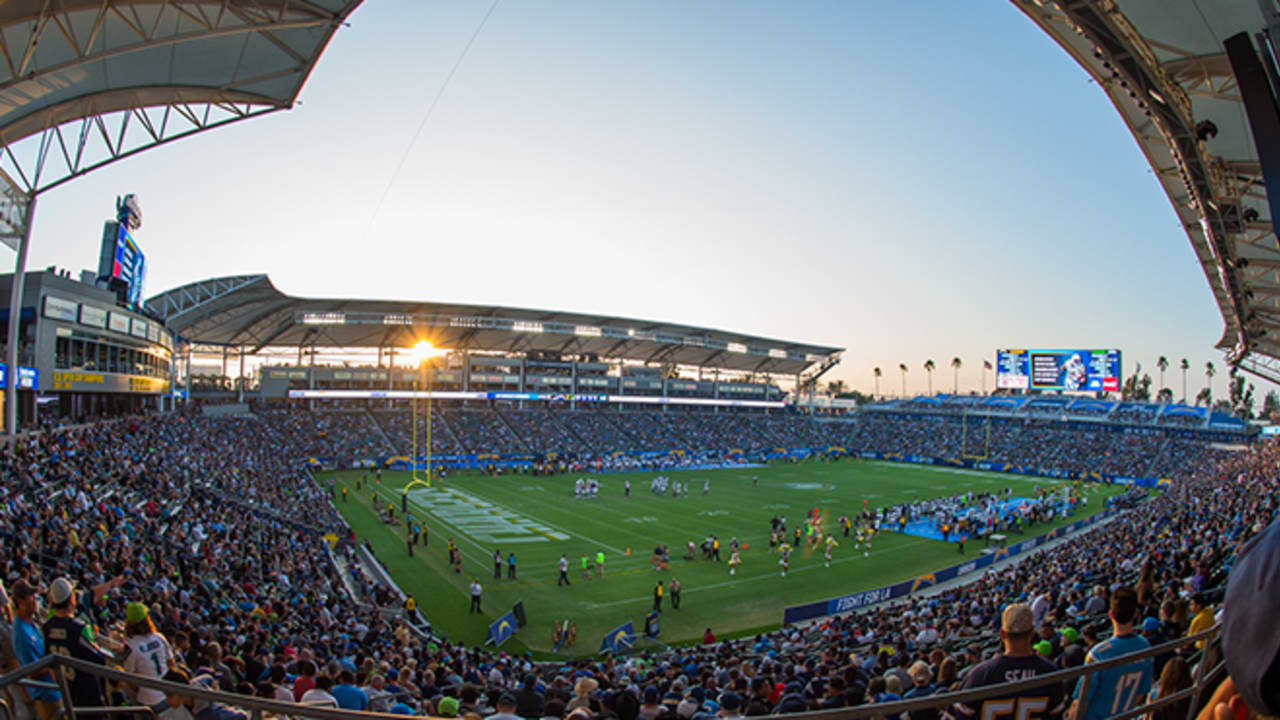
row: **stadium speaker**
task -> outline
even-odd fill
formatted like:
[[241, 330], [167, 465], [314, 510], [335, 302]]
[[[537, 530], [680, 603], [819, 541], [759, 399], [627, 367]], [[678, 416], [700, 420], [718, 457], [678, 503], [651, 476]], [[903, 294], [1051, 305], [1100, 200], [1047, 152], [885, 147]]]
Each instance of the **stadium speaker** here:
[[513, 607], [512, 610], [518, 628], [523, 628], [526, 624], [526, 617], [522, 601], [518, 601]]

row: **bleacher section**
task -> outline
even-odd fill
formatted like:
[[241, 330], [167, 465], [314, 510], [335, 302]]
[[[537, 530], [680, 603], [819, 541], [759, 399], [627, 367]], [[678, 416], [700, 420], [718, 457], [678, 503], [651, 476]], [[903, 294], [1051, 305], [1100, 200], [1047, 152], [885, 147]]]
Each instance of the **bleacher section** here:
[[[1209, 446], [1248, 443], [1247, 425], [1237, 419], [1196, 407], [1108, 401], [1060, 396], [939, 396], [882, 403], [849, 415], [827, 417], [744, 409], [641, 411], [558, 405], [521, 408], [513, 403], [490, 408], [440, 404], [433, 411], [432, 453], [442, 466], [470, 467], [495, 461], [514, 468], [554, 458], [558, 463], [597, 464], [622, 455], [638, 457], [679, 452], [684, 463], [717, 463], [733, 458], [763, 459], [831, 452], [886, 459], [946, 463], [1035, 474], [1155, 483], [1158, 479], [1192, 473], [1194, 464], [1212, 462], [1221, 452]], [[409, 455], [411, 444], [411, 411], [405, 407], [368, 412], [330, 409], [320, 412], [270, 410], [293, 443], [324, 463], [345, 466], [354, 461]], [[419, 457], [426, 455], [426, 412], [419, 407]]]
[[[26, 435], [0, 458], [0, 469], [9, 479], [0, 544], [10, 578], [69, 575], [84, 587], [136, 567], [125, 547], [144, 548], [156, 579], [82, 608], [102, 628], [119, 627], [128, 600], [138, 597], [152, 606], [161, 632], [191, 639], [175, 646], [184, 665], [205, 672], [208, 643], [217, 640], [227, 658], [230, 685], [268, 668], [259, 658], [298, 670], [315, 659], [328, 685], [352, 663], [356, 683], [381, 692], [371, 675], [396, 670], [408, 714], [435, 715], [443, 697], [464, 694], [462, 674], [477, 693], [468, 699], [482, 716], [529, 672], [560, 705], [536, 709], [531, 716], [562, 718], [573, 688], [554, 679], [564, 668], [451, 643], [445, 627], [426, 638], [410, 633], [393, 609], [396, 594], [358, 562], [356, 548], [340, 544], [336, 566], [322, 532], [346, 533], [328, 492], [303, 471], [305, 459], [328, 447], [349, 451], [379, 449], [382, 435], [369, 413], [276, 410], [246, 418], [171, 415]], [[696, 664], [693, 680], [712, 693], [723, 691], [742, 661], [764, 680], [764, 692], [750, 697], [758, 715], [878, 703], [900, 657], [924, 662], [938, 693], [957, 689], [969, 667], [999, 650], [998, 619], [1007, 602], [1046, 596], [1049, 634], [1079, 628], [1079, 647], [1050, 647], [1049, 659], [1062, 668], [1079, 664], [1089, 643], [1107, 639], [1105, 589], [1124, 583], [1137, 587], [1142, 616], [1160, 617], [1152, 642], [1187, 634], [1186, 592], [1211, 605], [1220, 598], [1238, 547], [1274, 519], [1280, 446], [1263, 442], [1244, 452], [1220, 453], [1209, 440], [1222, 434], [1171, 428], [1047, 421], [1034, 412], [1032, 417], [990, 417], [992, 455], [1027, 462], [1084, 462], [1120, 470], [1142, 466], [1183, 476], [1175, 491], [1152, 496], [1137, 487], [1117, 499], [1112, 520], [1013, 564], [976, 575], [973, 583], [801, 626], [690, 648], [656, 649], [643, 665], [576, 661], [568, 674], [586, 671], [609, 683], [666, 684]], [[891, 452], [944, 452], [970, 417], [950, 413], [866, 412], [852, 423], [750, 414], [700, 413], [663, 418], [658, 413], [518, 412], [450, 408], [443, 413], [470, 448], [495, 440], [511, 445], [561, 425], [561, 442], [620, 443], [611, 429], [618, 420], [651, 443], [677, 441], [670, 432], [695, 433], [694, 445], [716, 445], [743, 427], [766, 443], [830, 441], [851, 430], [854, 443]], [[840, 694], [806, 693], [801, 684], [771, 699], [768, 691], [789, 678], [787, 667], [832, 662], [839, 675], [851, 678]], [[336, 645], [334, 627], [359, 633], [360, 641]], [[607, 703], [612, 695], [588, 698], [583, 688], [580, 703]], [[435, 674], [417, 676], [410, 660]], [[71, 529], [83, 542], [64, 542]]]

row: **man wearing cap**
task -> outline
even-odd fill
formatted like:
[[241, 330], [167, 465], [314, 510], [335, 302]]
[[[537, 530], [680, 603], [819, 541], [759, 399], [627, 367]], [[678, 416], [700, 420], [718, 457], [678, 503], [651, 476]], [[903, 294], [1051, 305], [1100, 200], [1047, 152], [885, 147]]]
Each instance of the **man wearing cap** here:
[[[105, 665], [108, 655], [93, 642], [91, 628], [84, 622], [75, 617], [76, 607], [75, 587], [69, 579], [61, 576], [51, 584], [48, 597], [55, 615], [44, 623], [43, 632], [46, 648], [51, 653], [72, 657], [99, 665]], [[71, 675], [70, 688], [73, 704], [77, 707], [99, 707], [104, 705], [101, 678], [90, 673], [80, 672]]]
[[[176, 660], [171, 646], [163, 635], [157, 632], [150, 618], [149, 611], [145, 605], [139, 602], [130, 602], [126, 607], [126, 654], [123, 665], [125, 671], [156, 679], [162, 679], [169, 669], [176, 666]], [[136, 698], [138, 703], [156, 707], [165, 701], [164, 692], [139, 686], [136, 690]]]
[[[1237, 555], [1225, 595], [1221, 637], [1224, 657], [1229, 675], [1200, 716], [1231, 717], [1236, 706], [1234, 695], [1257, 714], [1280, 717], [1280, 625], [1275, 619], [1280, 612], [1280, 575], [1275, 571], [1280, 565], [1280, 520], [1276, 520], [1242, 547]], [[1219, 709], [1219, 704], [1226, 705], [1225, 712]]]
[[437, 708], [438, 715], [442, 717], [457, 717], [459, 709], [459, 702], [457, 698], [445, 696], [439, 702]]
[[[46, 654], [44, 640], [36, 621], [38, 591], [24, 580], [19, 580], [11, 590], [15, 613], [12, 637], [15, 651], [19, 665], [25, 665], [35, 662]], [[60, 691], [44, 688], [26, 690], [33, 703], [35, 713], [42, 720], [51, 720], [60, 708], [61, 696]], [[32, 679], [48, 682], [55, 681], [52, 672], [48, 671]]]
[[[1153, 659], [1149, 657], [1143, 659], [1081, 677], [1073, 694], [1076, 706], [1073, 715], [1076, 720], [1098, 720], [1128, 711], [1144, 703], [1151, 688], [1153, 673]], [[1104, 661], [1150, 648], [1148, 641], [1133, 631], [1139, 609], [1136, 590], [1123, 585], [1112, 592], [1109, 615], [1114, 632], [1112, 637], [1097, 644], [1086, 655], [1086, 664]]]
[[717, 716], [721, 718], [738, 718], [743, 717], [741, 712], [742, 704], [742, 698], [734, 692], [723, 692], [718, 699], [719, 709]]
[[538, 691], [537, 684], [537, 676], [533, 673], [528, 673], [524, 676], [522, 685], [514, 695], [516, 700], [516, 713], [522, 717], [533, 718], [542, 717], [546, 701], [544, 694]]
[[[1055, 672], [1057, 666], [1033, 652], [1034, 625], [1033, 614], [1028, 604], [1016, 603], [1006, 607], [1002, 616], [1001, 631], [1004, 653], [975, 666], [966, 677], [962, 689], [966, 690], [1027, 679]], [[1041, 687], [1031, 688], [987, 698], [978, 703], [956, 703], [951, 707], [959, 718], [990, 717], [996, 714], [1011, 714], [1024, 720], [1038, 720], [1060, 714], [1064, 705], [1061, 683], [1052, 683]]]
[[[912, 688], [903, 694], [902, 699], [909, 700], [927, 697], [935, 693], [935, 689], [932, 684], [933, 676], [933, 671], [929, 664], [918, 659], [908, 668], [908, 673], [912, 681]], [[930, 709], [914, 710], [910, 712], [911, 720], [936, 720], [939, 714], [937, 709]]]
[[515, 714], [517, 703], [515, 697], [510, 693], [503, 693], [499, 698], [496, 705], [497, 712], [486, 717], [485, 720], [521, 720], [520, 716]]

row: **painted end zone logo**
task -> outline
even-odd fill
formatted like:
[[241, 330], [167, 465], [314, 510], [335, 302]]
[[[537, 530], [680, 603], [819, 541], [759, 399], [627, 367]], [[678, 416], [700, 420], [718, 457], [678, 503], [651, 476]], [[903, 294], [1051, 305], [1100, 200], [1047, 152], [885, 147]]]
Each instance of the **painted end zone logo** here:
[[567, 540], [570, 536], [539, 523], [534, 520], [465, 492], [452, 488], [420, 488], [410, 490], [410, 497], [414, 506], [425, 510], [446, 524], [480, 542], [492, 544], [515, 544]]

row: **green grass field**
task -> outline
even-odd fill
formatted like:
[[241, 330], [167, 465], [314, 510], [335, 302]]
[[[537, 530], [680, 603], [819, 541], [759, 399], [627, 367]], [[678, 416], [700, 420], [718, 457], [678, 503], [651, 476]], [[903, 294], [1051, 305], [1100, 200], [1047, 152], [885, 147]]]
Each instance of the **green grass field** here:
[[[673, 611], [664, 600], [661, 639], [670, 644], [698, 640], [707, 626], [723, 639], [779, 626], [784, 607], [893, 583], [959, 562], [957, 545], [891, 532], [880, 533], [868, 558], [842, 538], [831, 567], [825, 568], [821, 551], [796, 550], [788, 577], [781, 577], [777, 554], [768, 553], [769, 520], [774, 514], [785, 515], [790, 528], [817, 506], [833, 530], [841, 514], [855, 515], [867, 499], [872, 507], [966, 491], [1014, 489], [1014, 496], [1031, 497], [1034, 486], [1062, 482], [1051, 479], [904, 464], [847, 460], [775, 465], [767, 468], [671, 472], [672, 480], [691, 485], [689, 498], [657, 497], [648, 491], [653, 472], [593, 476], [601, 483], [599, 498], [578, 500], [573, 497], [574, 475], [548, 477], [455, 475], [431, 488], [417, 486], [409, 492], [409, 511], [429, 532], [429, 545], [408, 558], [399, 490], [410, 480], [408, 473], [384, 472], [378, 490], [380, 507], [395, 504], [397, 525], [383, 524], [373, 510], [370, 488], [354, 489], [361, 472], [320, 473], [316, 478], [326, 486], [330, 476], [349, 489], [348, 501], [336, 503], [360, 540], [368, 539], [402, 588], [414, 595], [427, 618], [449, 638], [477, 645], [485, 640], [488, 624], [522, 600], [529, 622], [503, 649], [550, 654], [554, 621], [567, 619], [578, 625], [577, 645], [563, 652], [573, 655], [594, 654], [604, 633], [631, 619], [640, 631], [657, 581], [678, 577], [683, 587], [681, 608]], [[721, 539], [721, 562], [682, 560], [688, 540], [700, 544], [709, 532]], [[604, 579], [582, 579], [580, 556], [605, 551], [606, 570]], [[1101, 511], [1105, 498], [1125, 488], [1090, 484], [1086, 515]], [[484, 615], [468, 615], [468, 586], [473, 575], [484, 585]], [[728, 575], [728, 543], [733, 536], [748, 544], [735, 577]], [[670, 546], [671, 568], [659, 573], [650, 564], [652, 549], [660, 543]], [[452, 536], [463, 555], [462, 574], [455, 574], [447, 563], [446, 543]], [[557, 587], [559, 556], [568, 553], [572, 587]], [[517, 554], [518, 579], [506, 580], [505, 557], [511, 550]], [[503, 579], [493, 579], [493, 550], [504, 556]], [[976, 557], [980, 544], [970, 542], [966, 554]], [[623, 482], [632, 481], [631, 497], [624, 497]]]

